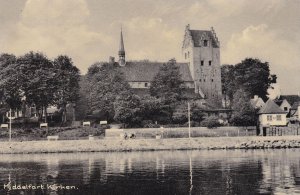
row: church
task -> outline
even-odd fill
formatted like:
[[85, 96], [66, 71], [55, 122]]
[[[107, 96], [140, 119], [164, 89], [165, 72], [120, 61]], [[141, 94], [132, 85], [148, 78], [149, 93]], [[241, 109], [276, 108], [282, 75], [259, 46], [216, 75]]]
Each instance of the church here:
[[[179, 69], [184, 85], [184, 89], [186, 92], [195, 94], [200, 99], [204, 99], [209, 103], [216, 105], [221, 105], [222, 98], [221, 81], [220, 54], [220, 43], [213, 28], [210, 30], [191, 30], [189, 25], [186, 26], [182, 46], [182, 54], [185, 62], [176, 63]], [[126, 61], [126, 55], [123, 38], [123, 33], [121, 29], [120, 42], [118, 54], [119, 56], [118, 63], [126, 79], [133, 90], [136, 94], [141, 95], [149, 93], [151, 82], [159, 70], [159, 69], [164, 63], [160, 62], [140, 61], [134, 62]], [[110, 61], [114, 63], [114, 58], [110, 56]]]

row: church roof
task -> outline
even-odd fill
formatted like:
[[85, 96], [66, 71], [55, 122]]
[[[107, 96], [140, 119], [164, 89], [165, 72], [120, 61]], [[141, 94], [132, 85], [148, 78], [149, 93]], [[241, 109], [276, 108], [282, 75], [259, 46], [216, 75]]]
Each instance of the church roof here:
[[[130, 62], [130, 61], [125, 63], [127, 64], [123, 67], [121, 67], [121, 70], [124, 74], [126, 80], [130, 82], [130, 81], [135, 82], [141, 81], [142, 82], [151, 82], [155, 76], [156, 76], [159, 71], [159, 68], [165, 63], [159, 62], [152, 62], [146, 61]], [[176, 66], [179, 66], [179, 70], [181, 75], [184, 82], [193, 82], [193, 80], [190, 73], [189, 68], [187, 63], [176, 63]]]
[[208, 30], [190, 30], [191, 34], [194, 44], [195, 47], [199, 47], [201, 46], [200, 42], [203, 35], [206, 34], [212, 41], [212, 46], [216, 48], [218, 48], [218, 46], [217, 42], [214, 37], [212, 32]]
[[269, 99], [264, 106], [260, 109], [258, 113], [261, 114], [279, 114], [283, 113], [281, 114], [285, 113], [273, 100]]

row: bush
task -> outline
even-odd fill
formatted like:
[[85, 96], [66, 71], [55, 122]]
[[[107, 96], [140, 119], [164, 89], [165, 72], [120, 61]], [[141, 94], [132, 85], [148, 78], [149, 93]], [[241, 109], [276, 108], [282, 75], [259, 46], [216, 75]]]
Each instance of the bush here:
[[208, 128], [213, 128], [220, 127], [221, 125], [218, 120], [219, 120], [218, 117], [212, 116], [209, 117], [205, 119], [201, 122], [201, 126], [206, 126]]

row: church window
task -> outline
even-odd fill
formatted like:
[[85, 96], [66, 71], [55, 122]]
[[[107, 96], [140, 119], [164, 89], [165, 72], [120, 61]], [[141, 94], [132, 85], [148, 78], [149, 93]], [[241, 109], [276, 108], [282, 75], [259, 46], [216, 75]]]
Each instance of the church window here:
[[202, 81], [205, 82], [205, 79]]
[[187, 59], [187, 53], [185, 53], [185, 59]]
[[188, 58], [190, 58], [190, 52], [188, 52]]
[[204, 64], [204, 61], [202, 59], [201, 61], [201, 66], [205, 65]]
[[215, 80], [211, 79], [211, 83], [212, 82]]
[[148, 83], [145, 83], [144, 86], [147, 87], [148, 87]]
[[209, 61], [209, 65], [211, 66], [212, 65], [212, 61]]
[[199, 79], [199, 83], [200, 82], [203, 80]]
[[208, 40], [204, 40], [203, 42], [203, 46], [206, 47], [208, 46]]

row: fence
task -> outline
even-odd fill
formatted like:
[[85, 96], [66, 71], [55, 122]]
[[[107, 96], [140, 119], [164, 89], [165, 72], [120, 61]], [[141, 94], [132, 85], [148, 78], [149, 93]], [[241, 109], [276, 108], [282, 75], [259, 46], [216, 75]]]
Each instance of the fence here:
[[277, 136], [294, 135], [300, 135], [300, 127], [294, 126], [290, 127], [270, 127], [266, 128], [266, 135], [269, 136]]
[[[247, 136], [252, 136], [256, 135], [256, 128], [254, 127], [240, 127], [230, 126], [228, 127], [221, 127], [210, 129], [206, 127], [192, 127], [190, 128], [191, 132], [191, 137], [226, 137]], [[153, 138], [157, 135], [162, 135], [162, 137], [167, 138], [185, 138], [189, 137], [189, 128], [146, 128], [128, 129], [124, 129], [124, 132], [128, 133], [132, 133], [136, 135], [136, 137], [145, 138]]]

